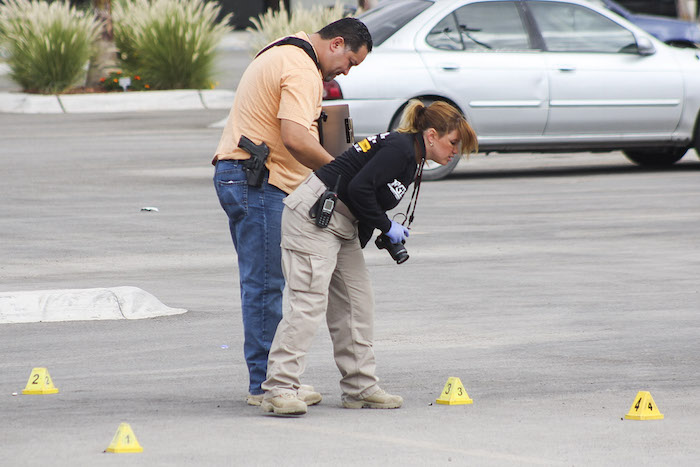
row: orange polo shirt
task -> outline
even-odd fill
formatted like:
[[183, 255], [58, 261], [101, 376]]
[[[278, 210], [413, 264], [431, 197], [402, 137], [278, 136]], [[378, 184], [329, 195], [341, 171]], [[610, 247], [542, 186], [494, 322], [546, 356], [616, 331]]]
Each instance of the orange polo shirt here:
[[[266, 165], [270, 172], [269, 183], [289, 194], [312, 172], [300, 163], [291, 155], [282, 142], [280, 131], [280, 119], [290, 120], [307, 128], [314, 139], [319, 140], [317, 121], [322, 108], [323, 83], [321, 73], [313, 61], [302, 48], [291, 45], [284, 45], [271, 48], [252, 61], [244, 73], [236, 91], [234, 102], [217, 148], [213, 162], [225, 159], [249, 159], [249, 153], [237, 147], [241, 135], [246, 135], [255, 145], [265, 141], [270, 150]], [[309, 42], [309, 36], [302, 31], [293, 35]]]

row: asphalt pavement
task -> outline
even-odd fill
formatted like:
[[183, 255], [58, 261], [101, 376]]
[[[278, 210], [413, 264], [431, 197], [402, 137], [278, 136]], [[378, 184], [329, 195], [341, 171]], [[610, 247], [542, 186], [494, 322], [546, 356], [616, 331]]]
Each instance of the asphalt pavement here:
[[[411, 258], [400, 266], [371, 245], [364, 251], [376, 293], [376, 352], [381, 386], [404, 397], [404, 408], [387, 411], [341, 409], [338, 379], [327, 331], [321, 327], [310, 353], [304, 380], [322, 393], [325, 400], [300, 419], [266, 416], [243, 402], [247, 387], [235, 253], [211, 181], [211, 158], [221, 132], [208, 126], [226, 116], [226, 109], [172, 112], [34, 115], [1, 113], [0, 175], [0, 291], [133, 286], [151, 293], [168, 306], [187, 309], [186, 314], [143, 320], [89, 321], [0, 325], [0, 464], [29, 466], [164, 465], [488, 465], [696, 465], [699, 458], [700, 322], [700, 237], [700, 161], [693, 150], [670, 170], [641, 170], [619, 154], [477, 155], [462, 163], [448, 179], [423, 185], [408, 248]], [[129, 423], [144, 452], [132, 454], [103, 454], [121, 422]], [[650, 391], [664, 420], [625, 420], [639, 391]], [[459, 377], [474, 404], [445, 406], [434, 403], [449, 377]], [[59, 394], [21, 395], [34, 367], [47, 367]]]

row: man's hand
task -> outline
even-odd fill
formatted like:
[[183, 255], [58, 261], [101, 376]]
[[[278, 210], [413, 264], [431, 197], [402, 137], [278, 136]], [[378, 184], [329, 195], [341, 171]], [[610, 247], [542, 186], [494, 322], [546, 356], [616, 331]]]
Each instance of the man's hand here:
[[315, 170], [330, 162], [334, 159], [309, 132], [307, 128], [295, 122], [289, 120], [281, 119], [281, 134], [282, 142], [296, 160], [310, 169]]

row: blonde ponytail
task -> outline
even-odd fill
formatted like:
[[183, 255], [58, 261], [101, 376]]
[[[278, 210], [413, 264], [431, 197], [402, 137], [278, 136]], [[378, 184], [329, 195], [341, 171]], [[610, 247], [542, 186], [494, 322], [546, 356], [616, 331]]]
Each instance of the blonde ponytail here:
[[478, 142], [476, 134], [464, 117], [454, 106], [442, 101], [435, 101], [426, 107], [419, 99], [412, 99], [407, 104], [403, 111], [397, 131], [405, 133], [421, 133], [430, 128], [434, 128], [440, 137], [457, 129], [460, 136], [462, 153], [467, 154], [478, 151]]
[[401, 118], [397, 131], [407, 133], [417, 133], [422, 131], [420, 123], [420, 116], [424, 116], [426, 107], [419, 99], [411, 99], [404, 109]]

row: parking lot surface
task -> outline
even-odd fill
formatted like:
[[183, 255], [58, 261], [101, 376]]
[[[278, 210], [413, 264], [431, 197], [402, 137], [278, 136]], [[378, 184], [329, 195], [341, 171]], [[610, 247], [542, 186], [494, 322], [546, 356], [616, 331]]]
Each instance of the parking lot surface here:
[[[321, 327], [309, 357], [304, 381], [323, 393], [324, 401], [302, 418], [275, 418], [245, 404], [247, 374], [242, 354], [242, 334], [235, 253], [211, 181], [214, 169], [209, 163], [222, 130], [207, 127], [226, 116], [226, 111], [97, 115], [1, 115], [0, 175], [0, 291], [132, 286], [144, 289], [169, 306], [188, 309], [187, 314], [153, 319], [0, 325], [0, 463], [4, 465], [133, 465], [137, 466], [210, 465], [695, 465], [700, 457], [700, 361], [700, 235], [700, 162], [693, 151], [669, 170], [644, 170], [631, 164], [620, 154], [477, 155], [462, 163], [448, 179], [422, 186], [414, 227], [406, 245], [411, 259], [399, 266], [370, 243], [365, 253], [376, 296], [376, 350], [380, 383], [387, 391], [403, 395], [406, 406], [392, 411], [343, 410], [328, 332]], [[103, 454], [121, 422], [129, 423], [145, 451], [137, 454]], [[665, 419], [649, 421], [624, 420], [639, 391], [649, 391]], [[434, 403], [448, 378], [459, 377], [474, 404], [447, 407]], [[47, 367], [59, 394], [21, 395], [33, 367]]]

